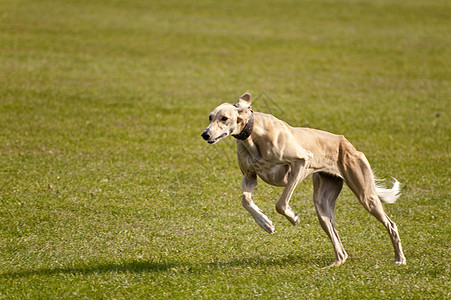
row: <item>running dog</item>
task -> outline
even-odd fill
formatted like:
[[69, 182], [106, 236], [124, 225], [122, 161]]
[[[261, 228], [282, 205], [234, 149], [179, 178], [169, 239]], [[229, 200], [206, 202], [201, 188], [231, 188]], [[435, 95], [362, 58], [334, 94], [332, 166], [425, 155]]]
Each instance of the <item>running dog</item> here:
[[289, 201], [297, 184], [313, 173], [314, 191], [313, 198], [319, 222], [331, 241], [335, 252], [335, 260], [332, 266], [338, 266], [344, 263], [348, 256], [342, 244], [335, 226], [334, 213], [336, 199], [341, 191], [344, 181], [354, 193], [365, 209], [384, 225], [390, 236], [394, 248], [396, 264], [403, 266], [406, 262], [396, 224], [386, 214], [381, 203], [394, 203], [399, 196], [400, 185], [397, 180], [390, 190], [378, 186], [370, 166], [364, 154], [360, 152], [343, 136], [308, 128], [295, 128], [269, 114], [254, 112], [251, 107], [251, 94], [245, 93], [236, 104], [223, 103], [209, 114], [209, 125], [201, 135], [211, 145], [231, 135], [236, 139], [237, 145], [238, 163], [243, 174], [242, 183], [242, 203], [262, 229], [272, 234], [275, 230], [273, 223], [258, 207], [252, 200], [252, 193], [257, 184], [257, 176], [270, 185], [285, 187], [281, 197], [276, 204], [276, 211], [284, 216], [295, 226], [300, 222], [298, 215], [290, 208]]

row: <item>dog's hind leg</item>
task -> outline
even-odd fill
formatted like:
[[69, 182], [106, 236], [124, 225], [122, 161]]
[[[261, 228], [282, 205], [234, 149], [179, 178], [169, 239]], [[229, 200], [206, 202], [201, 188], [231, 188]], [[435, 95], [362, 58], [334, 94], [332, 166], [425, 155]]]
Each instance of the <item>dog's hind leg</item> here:
[[252, 193], [255, 188], [257, 184], [257, 178], [255, 174], [244, 174], [242, 181], [242, 189], [243, 193], [242, 198], [242, 204], [246, 210], [248, 210], [258, 225], [267, 232], [271, 234], [275, 232], [275, 228], [272, 222], [255, 204], [252, 199]]
[[390, 236], [394, 248], [395, 256], [395, 263], [398, 265], [406, 265], [406, 260], [403, 251], [402, 247], [401, 242], [396, 224], [388, 217], [384, 210], [380, 200], [376, 193], [369, 196], [362, 197], [363, 200], [361, 202], [364, 207], [378, 220], [383, 224], [387, 231]]
[[338, 266], [344, 263], [348, 256], [342, 244], [335, 226], [334, 212], [336, 200], [343, 186], [343, 180], [337, 177], [321, 173], [315, 173], [313, 176], [313, 181], [314, 191], [313, 198], [317, 215], [320, 223], [322, 227], [332, 242], [335, 254], [335, 260], [332, 266]]
[[399, 265], [403, 265], [407, 263], [402, 249], [401, 242], [396, 224], [388, 217], [384, 210], [380, 199], [377, 194], [374, 176], [366, 157], [361, 153], [357, 153], [346, 163], [344, 170], [343, 175], [347, 184], [357, 197], [364, 208], [383, 224], [390, 236], [394, 248], [395, 256], [395, 263]]

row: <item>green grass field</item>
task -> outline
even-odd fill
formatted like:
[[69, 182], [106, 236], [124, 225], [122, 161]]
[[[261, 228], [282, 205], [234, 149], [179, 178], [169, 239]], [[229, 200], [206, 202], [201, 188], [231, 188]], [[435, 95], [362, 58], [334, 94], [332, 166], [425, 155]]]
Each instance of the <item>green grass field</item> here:
[[[451, 67], [450, 2], [445, 0], [373, 1], [300, 1], [294, 0], [272, 1], [102, 1], [0, 0], [0, 299], [235, 299], [239, 298], [346, 299], [444, 299], [451, 297], [450, 157], [451, 153]], [[345, 135], [358, 149], [364, 152], [380, 178], [396, 177], [403, 185], [403, 195], [395, 205], [384, 205], [388, 214], [398, 225], [408, 264], [397, 268], [389, 238], [383, 226], [365, 211], [346, 187], [337, 202], [337, 227], [350, 258], [342, 267], [323, 269], [335, 259], [331, 244], [316, 219], [310, 178], [297, 187], [291, 203], [302, 219], [295, 228], [273, 208], [283, 190], [260, 182], [256, 191], [256, 202], [275, 223], [277, 233], [270, 235], [261, 230], [241, 205], [240, 175], [233, 138], [210, 147], [199, 136], [208, 123], [208, 113], [221, 102], [232, 102], [248, 90], [254, 95], [254, 110], [269, 112], [295, 126], [308, 126]]]

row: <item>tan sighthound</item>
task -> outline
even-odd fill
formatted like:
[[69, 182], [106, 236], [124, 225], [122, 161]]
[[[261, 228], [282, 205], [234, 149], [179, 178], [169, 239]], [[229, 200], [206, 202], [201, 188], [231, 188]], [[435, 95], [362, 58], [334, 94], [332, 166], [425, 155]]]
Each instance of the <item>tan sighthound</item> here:
[[384, 225], [390, 236], [394, 248], [396, 264], [401, 265], [406, 263], [396, 225], [386, 214], [381, 203], [394, 203], [399, 196], [399, 184], [397, 180], [391, 189], [385, 189], [377, 186], [372, 170], [364, 154], [356, 150], [352, 144], [342, 136], [323, 131], [307, 128], [295, 128], [269, 114], [254, 112], [251, 107], [251, 95], [246, 93], [234, 104], [225, 103], [219, 106], [210, 113], [210, 124], [201, 135], [208, 143], [213, 144], [230, 135], [234, 136], [237, 142], [238, 162], [243, 175], [242, 184], [242, 204], [251, 214], [259, 226], [269, 233], [274, 233], [274, 224], [253, 202], [252, 194], [257, 182], [257, 176], [270, 185], [286, 187], [276, 205], [277, 212], [283, 215], [295, 226], [300, 222], [299, 218], [289, 205], [289, 201], [297, 184], [313, 173], [314, 188], [313, 199], [320, 224], [332, 242], [335, 253], [334, 267], [343, 264], [347, 256], [336, 230], [334, 216], [335, 203], [343, 185], [343, 180], [348, 185], [365, 209]]

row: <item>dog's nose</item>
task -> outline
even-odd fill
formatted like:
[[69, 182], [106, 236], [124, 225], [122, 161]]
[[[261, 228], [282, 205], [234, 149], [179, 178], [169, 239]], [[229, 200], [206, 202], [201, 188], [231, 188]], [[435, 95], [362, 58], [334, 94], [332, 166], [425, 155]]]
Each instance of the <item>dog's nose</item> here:
[[209, 140], [210, 138], [210, 134], [206, 131], [204, 131], [201, 136], [203, 136], [201, 137], [205, 140]]

